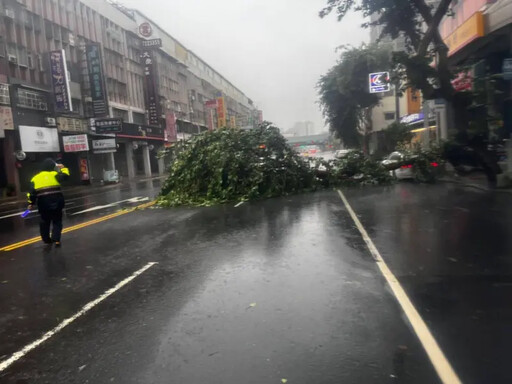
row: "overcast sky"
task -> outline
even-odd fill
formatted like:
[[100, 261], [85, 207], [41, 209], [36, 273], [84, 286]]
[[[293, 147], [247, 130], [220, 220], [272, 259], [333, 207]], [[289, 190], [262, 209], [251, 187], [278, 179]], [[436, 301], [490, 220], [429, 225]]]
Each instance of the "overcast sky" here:
[[317, 104], [318, 95], [315, 86], [318, 80], [337, 60], [335, 48], [346, 43], [356, 45], [368, 40], [368, 31], [360, 28], [362, 21], [356, 14], [338, 24], [334, 16], [321, 20], [317, 14], [327, 0], [120, 0], [126, 6], [139, 9], [187, 47], [207, 62], [257, 103], [263, 111], [264, 119], [273, 122], [284, 130], [291, 128], [295, 122], [309, 120], [314, 122], [317, 130], [325, 125]]

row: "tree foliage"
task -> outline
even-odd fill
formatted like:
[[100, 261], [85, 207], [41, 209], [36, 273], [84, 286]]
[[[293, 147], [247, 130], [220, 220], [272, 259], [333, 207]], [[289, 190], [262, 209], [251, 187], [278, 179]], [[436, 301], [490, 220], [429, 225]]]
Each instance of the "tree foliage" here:
[[396, 149], [398, 145], [409, 143], [412, 139], [414, 135], [410, 131], [410, 127], [405, 124], [394, 122], [382, 131], [382, 150], [384, 154], [388, 154]]
[[189, 205], [200, 206], [281, 196], [328, 187], [376, 184], [390, 182], [389, 172], [379, 164], [367, 158], [360, 153], [355, 153], [341, 160], [326, 161], [320, 160], [310, 162], [297, 154], [288, 144], [277, 128], [269, 123], [263, 123], [259, 128], [248, 131], [229, 129], [222, 129], [204, 133], [194, 137], [183, 148], [182, 144], [177, 145], [177, 150], [171, 149], [166, 153], [172, 161], [169, 175], [163, 186], [159, 199], [159, 204], [165, 206]]
[[487, 175], [490, 182], [494, 183], [500, 169], [493, 155], [487, 150], [488, 138], [478, 141], [470, 138], [467, 131], [470, 124], [470, 118], [467, 110], [473, 98], [465, 92], [456, 92], [452, 83], [453, 71], [448, 58], [449, 51], [440, 34], [439, 27], [441, 21], [447, 14], [455, 0], [440, 0], [432, 5], [428, 4], [426, 0], [327, 0], [326, 6], [319, 12], [322, 18], [334, 12], [340, 21], [351, 11], [361, 12], [366, 18], [372, 16], [372, 21], [364, 26], [378, 25], [382, 26], [382, 37], [389, 37], [394, 39], [400, 36], [405, 36], [406, 47], [405, 51], [393, 53], [394, 74], [405, 81], [405, 85], [421, 90], [425, 99], [441, 98], [447, 100], [447, 110], [452, 124], [457, 132], [455, 138], [460, 144], [470, 146], [475, 152]]
[[300, 192], [314, 187], [314, 176], [309, 166], [288, 144], [277, 128], [268, 123], [264, 123], [258, 128], [250, 131], [223, 129], [207, 132], [192, 138], [185, 150], [179, 153], [170, 168], [170, 174], [161, 191], [160, 203], [164, 205], [209, 205], [234, 201], [239, 201], [278, 196]]
[[[451, 83], [452, 75], [448, 62], [448, 50], [439, 32], [439, 24], [448, 11], [453, 0], [440, 0], [436, 7], [431, 6], [424, 0], [328, 0], [325, 8], [321, 10], [320, 16], [324, 17], [332, 12], [336, 13], [339, 20], [343, 19], [350, 10], [361, 12], [364, 16], [377, 15], [376, 20], [366, 25], [382, 25], [382, 37], [388, 36], [394, 39], [400, 36], [404, 36], [406, 40], [406, 52], [396, 53], [394, 58], [397, 70], [414, 88], [421, 90], [426, 98], [442, 97], [449, 101], [453, 101], [455, 92]], [[437, 61], [435, 68], [431, 66], [435, 56]]]
[[376, 94], [369, 94], [368, 89], [368, 73], [386, 70], [391, 66], [389, 53], [385, 50], [376, 46], [364, 44], [360, 47], [343, 47], [339, 62], [329, 70], [327, 74], [322, 76], [318, 84], [321, 105], [324, 117], [329, 125], [331, 131], [335, 133], [337, 137], [341, 139], [345, 146], [352, 147], [360, 147], [362, 136], [371, 129], [371, 108], [379, 103], [380, 97]]

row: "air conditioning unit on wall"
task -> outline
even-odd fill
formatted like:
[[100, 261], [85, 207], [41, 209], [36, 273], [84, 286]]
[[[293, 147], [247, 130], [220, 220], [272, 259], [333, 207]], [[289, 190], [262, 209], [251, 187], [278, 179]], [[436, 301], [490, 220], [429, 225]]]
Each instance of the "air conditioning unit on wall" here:
[[17, 64], [18, 62], [17, 56], [13, 55], [8, 54], [10, 55], [8, 55], [8, 60], [10, 63]]

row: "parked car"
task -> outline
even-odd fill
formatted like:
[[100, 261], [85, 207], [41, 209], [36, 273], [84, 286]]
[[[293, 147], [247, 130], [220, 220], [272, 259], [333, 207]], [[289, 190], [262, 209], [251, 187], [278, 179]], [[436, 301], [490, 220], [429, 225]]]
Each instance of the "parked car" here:
[[340, 159], [348, 155], [352, 150], [350, 149], [339, 149], [341, 150], [336, 150], [334, 156], [336, 159]]
[[[403, 164], [395, 169], [390, 169], [390, 174], [400, 180], [403, 179], [413, 179], [414, 177], [413, 167], [412, 164]], [[384, 166], [388, 168], [396, 164], [404, 163], [404, 155], [399, 152], [393, 152], [380, 163]]]
[[[412, 179], [416, 178], [416, 174], [414, 168], [414, 157], [408, 159], [410, 163], [406, 160], [405, 156], [400, 152], [395, 151], [385, 158], [381, 163], [385, 168], [390, 168], [390, 174], [394, 177], [399, 180]], [[429, 166], [436, 168], [440, 165], [436, 162], [431, 162]], [[394, 168], [393, 165], [398, 165]]]

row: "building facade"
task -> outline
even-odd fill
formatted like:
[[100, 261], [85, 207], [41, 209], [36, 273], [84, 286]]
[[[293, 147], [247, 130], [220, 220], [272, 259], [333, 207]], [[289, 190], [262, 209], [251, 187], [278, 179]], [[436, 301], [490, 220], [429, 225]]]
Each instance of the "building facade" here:
[[3, 194], [17, 193], [28, 188], [28, 182], [44, 157], [61, 158], [71, 169], [73, 183], [88, 183], [95, 180], [115, 180], [115, 174], [130, 178], [164, 171], [164, 165], [156, 156], [159, 149], [175, 140], [218, 127], [218, 117], [211, 103], [220, 97], [226, 100], [228, 122], [239, 128], [239, 122], [251, 122], [256, 110], [251, 100], [223, 76], [144, 15], [105, 0], [0, 0], [0, 188]]

